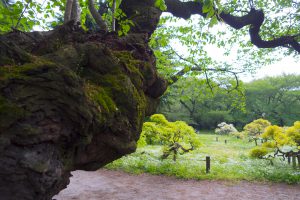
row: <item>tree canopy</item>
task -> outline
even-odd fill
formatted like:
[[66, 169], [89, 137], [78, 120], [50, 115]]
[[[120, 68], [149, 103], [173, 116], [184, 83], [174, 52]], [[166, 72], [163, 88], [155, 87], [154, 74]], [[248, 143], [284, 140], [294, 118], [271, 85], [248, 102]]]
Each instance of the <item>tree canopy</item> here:
[[[28, 30], [34, 25], [40, 25], [39, 19], [45, 19], [49, 17], [56, 19], [65, 14], [65, 21], [80, 18], [76, 15], [80, 13], [81, 23], [85, 20], [87, 14], [91, 14], [102, 29], [107, 29], [104, 14], [101, 16], [99, 12], [95, 13], [95, 7], [104, 6], [103, 2], [107, 4], [114, 16], [118, 19], [125, 15], [135, 23], [132, 25], [136, 27], [141, 26], [136, 19], [140, 16], [145, 16], [150, 13], [136, 13], [138, 7], [145, 10], [158, 9], [162, 11], [171, 13], [174, 17], [186, 19], [191, 19], [191, 15], [198, 15], [209, 19], [209, 26], [211, 27], [219, 21], [224, 23], [244, 34], [248, 31], [251, 43], [259, 48], [268, 48], [283, 47], [295, 52], [300, 52], [300, 42], [299, 20], [300, 2], [293, 0], [266, 0], [268, 1], [259, 0], [255, 1], [251, 0], [228, 1], [208, 0], [182, 1], [178, 0], [148, 0], [141, 2], [137, 0], [101, 0], [100, 2], [92, 0], [85, 1], [83, 0], [69, 0], [65, 1], [59, 0], [49, 1], [19, 0], [15, 1], [7, 0], [1, 0], [1, 13], [0, 18], [3, 25], [1, 31], [8, 31], [10, 27]], [[144, 20], [149, 21], [160, 18], [160, 12], [156, 11], [159, 15], [149, 16]], [[70, 17], [70, 8], [76, 11], [81, 10], [81, 12], [74, 14]], [[155, 29], [157, 24], [152, 27], [147, 28], [154, 28], [151, 32]], [[194, 30], [196, 34], [200, 30]], [[19, 26], [20, 22], [24, 26]], [[37, 18], [40, 14], [42, 16]]]
[[[162, 75], [172, 84], [176, 83], [181, 77], [193, 76], [200, 79], [209, 86], [209, 90], [218, 90], [218, 88], [225, 92], [230, 92], [236, 89], [241, 92], [231, 95], [236, 99], [243, 96], [242, 85], [238, 78], [239, 73], [250, 72], [264, 64], [268, 64], [289, 54], [299, 60], [300, 44], [300, 2], [293, 0], [235, 0], [231, 1], [207, 0], [146, 0], [142, 1], [138, 0], [69, 0], [65, 1], [59, 0], [49, 1], [19, 0], [0, 0], [0, 34], [13, 30], [30, 31], [38, 26], [44, 29], [50, 29], [73, 19], [74, 27], [80, 22], [83, 29], [88, 30], [95, 26], [100, 30], [109, 32], [116, 31], [120, 36], [129, 33], [141, 33], [148, 34], [149, 42], [157, 59], [157, 67]], [[207, 51], [207, 46], [217, 49], [223, 49], [225, 58], [230, 55], [235, 57], [234, 61], [230, 60], [215, 60]], [[183, 95], [181, 101], [184, 107], [188, 107], [186, 95]], [[284, 96], [280, 101], [289, 101]], [[266, 109], [260, 109], [261, 115]], [[199, 92], [202, 86], [197, 85]], [[161, 13], [172, 13], [170, 15]], [[188, 93], [187, 88], [184, 93]], [[289, 95], [294, 92], [290, 91]], [[283, 95], [273, 94], [279, 96]]]
[[196, 77], [184, 77], [169, 87], [167, 91], [161, 99], [161, 103], [159, 108], [159, 112], [163, 113], [171, 120], [184, 120], [195, 127], [203, 129], [214, 129], [220, 123], [224, 121], [228, 123], [232, 123], [241, 130], [248, 123], [254, 120], [262, 117], [268, 120], [273, 124], [277, 124], [281, 126], [291, 126], [300, 116], [300, 95], [299, 91], [300, 87], [300, 75], [288, 75], [284, 74], [276, 77], [267, 77], [246, 83], [241, 82], [240, 84], [245, 89], [229, 91], [222, 86], [218, 86], [215, 82], [211, 82], [214, 87], [213, 94], [205, 84], [205, 79], [199, 79]]

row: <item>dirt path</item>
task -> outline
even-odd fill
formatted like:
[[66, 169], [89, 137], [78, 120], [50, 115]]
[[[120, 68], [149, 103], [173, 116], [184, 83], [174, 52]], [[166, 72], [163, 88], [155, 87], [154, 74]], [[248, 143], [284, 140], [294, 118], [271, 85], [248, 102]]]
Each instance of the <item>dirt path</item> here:
[[300, 185], [273, 184], [255, 183], [251, 183], [243, 181], [239, 182], [215, 181], [196, 181], [190, 180], [186, 181], [177, 179], [172, 177], [160, 176], [155, 176], [146, 174], [136, 175], [132, 175], [117, 171], [111, 171], [103, 169], [95, 172], [76, 171], [72, 173], [73, 175], [71, 182], [67, 189], [60, 192], [54, 199], [59, 200], [160, 200], [158, 199], [167, 200], [190, 200], [216, 200], [220, 199], [225, 200], [289, 200], [300, 200]]

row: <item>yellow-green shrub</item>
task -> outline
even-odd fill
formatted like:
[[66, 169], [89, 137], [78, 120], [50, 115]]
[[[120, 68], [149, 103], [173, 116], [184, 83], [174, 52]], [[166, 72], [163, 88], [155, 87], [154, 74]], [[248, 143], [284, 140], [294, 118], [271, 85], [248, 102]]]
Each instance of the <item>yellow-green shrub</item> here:
[[267, 154], [268, 154], [268, 152], [267, 148], [263, 147], [256, 147], [250, 150], [250, 156], [253, 158], [261, 158]]
[[244, 127], [244, 131], [248, 133], [249, 136], [258, 136], [264, 132], [267, 127], [271, 125], [271, 124], [268, 120], [262, 119], [261, 118], [256, 120], [255, 120], [252, 122], [248, 124]]
[[296, 146], [300, 146], [300, 121], [296, 121], [295, 123], [294, 121], [294, 126], [290, 127], [286, 130], [287, 135], [298, 145]]
[[167, 149], [172, 149], [176, 148], [178, 150], [198, 148], [201, 144], [195, 131], [191, 126], [182, 121], [170, 122], [166, 119], [164, 115], [160, 114], [155, 114], [150, 117], [150, 121], [144, 123], [142, 131], [140, 138], [137, 143], [139, 148], [148, 144], [160, 144], [164, 145], [165, 153]]

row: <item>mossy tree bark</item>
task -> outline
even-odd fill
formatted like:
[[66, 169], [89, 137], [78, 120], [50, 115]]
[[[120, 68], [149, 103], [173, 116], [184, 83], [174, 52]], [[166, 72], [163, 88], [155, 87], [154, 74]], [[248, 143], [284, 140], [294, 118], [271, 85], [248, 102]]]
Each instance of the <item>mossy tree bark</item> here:
[[89, 170], [95, 170], [108, 163], [126, 154], [134, 151], [141, 129], [144, 117], [154, 111], [157, 99], [166, 90], [166, 82], [156, 74], [155, 59], [152, 51], [147, 45], [149, 35], [142, 33], [133, 33], [121, 38], [113, 34], [88, 34], [79, 29], [74, 30], [73, 21], [50, 32], [38, 32], [26, 33], [14, 32], [0, 37], [0, 168], [0, 196], [4, 199], [49, 199], [65, 187], [69, 183], [70, 171], [78, 169]]

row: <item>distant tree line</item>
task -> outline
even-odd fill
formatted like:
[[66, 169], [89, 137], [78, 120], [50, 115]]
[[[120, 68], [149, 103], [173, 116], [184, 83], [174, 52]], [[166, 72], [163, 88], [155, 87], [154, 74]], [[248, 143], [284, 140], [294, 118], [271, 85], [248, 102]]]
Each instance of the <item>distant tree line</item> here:
[[219, 123], [223, 122], [231, 123], [241, 130], [245, 125], [254, 120], [260, 118], [264, 118], [268, 120], [273, 124], [281, 126], [291, 126], [293, 122], [300, 119], [300, 75], [288, 75], [284, 74], [276, 77], [268, 77], [260, 79], [247, 83], [240, 83], [243, 89], [228, 91], [222, 83], [214, 83], [213, 91], [205, 84], [205, 80], [202, 80], [196, 77], [186, 77], [171, 86], [162, 98], [158, 112], [164, 114], [170, 121], [183, 120], [198, 129], [215, 129]]

